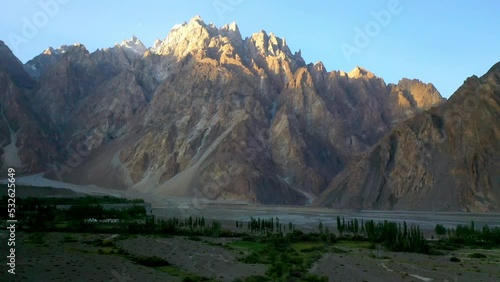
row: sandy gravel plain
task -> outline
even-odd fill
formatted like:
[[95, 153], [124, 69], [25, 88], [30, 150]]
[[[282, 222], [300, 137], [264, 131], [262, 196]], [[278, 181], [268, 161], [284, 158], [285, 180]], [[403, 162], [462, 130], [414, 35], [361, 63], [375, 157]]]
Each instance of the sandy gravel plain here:
[[[329, 281], [464, 281], [480, 281], [489, 282], [500, 281], [500, 249], [482, 250], [464, 249], [457, 251], [451, 251], [442, 256], [387, 252], [380, 250], [369, 250], [362, 244], [341, 241], [312, 266], [310, 273], [329, 276]], [[1, 281], [182, 281], [179, 277], [173, 276], [161, 270], [137, 264], [117, 254], [108, 254], [105, 247], [93, 246], [90, 242], [109, 238], [110, 234], [47, 233], [42, 239], [35, 242], [31, 234], [19, 233], [18, 238], [16, 276], [5, 275], [7, 267], [2, 265]], [[198, 242], [185, 237], [127, 236], [122, 238], [118, 236], [114, 245], [134, 254], [161, 257], [186, 273], [199, 275], [219, 281], [233, 281], [237, 278], [265, 274], [266, 265], [240, 263], [236, 259], [246, 254], [237, 249], [229, 249], [223, 246], [238, 238], [201, 238]], [[486, 258], [478, 259], [468, 258], [469, 253], [485, 253]], [[6, 244], [1, 244], [0, 249], [1, 254], [7, 253]], [[450, 262], [452, 256], [459, 258], [461, 262]], [[2, 230], [2, 242], [7, 234]]]

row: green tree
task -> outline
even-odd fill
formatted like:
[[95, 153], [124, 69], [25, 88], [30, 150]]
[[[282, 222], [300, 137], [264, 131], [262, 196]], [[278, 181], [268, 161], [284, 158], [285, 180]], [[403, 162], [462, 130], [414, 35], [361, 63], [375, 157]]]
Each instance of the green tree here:
[[445, 234], [446, 236], [446, 229], [443, 225], [439, 224], [437, 224], [434, 230], [437, 236], [438, 235], [441, 239]]
[[339, 216], [337, 216], [337, 229], [341, 237], [342, 235], [344, 230], [344, 226], [342, 222], [341, 221]]

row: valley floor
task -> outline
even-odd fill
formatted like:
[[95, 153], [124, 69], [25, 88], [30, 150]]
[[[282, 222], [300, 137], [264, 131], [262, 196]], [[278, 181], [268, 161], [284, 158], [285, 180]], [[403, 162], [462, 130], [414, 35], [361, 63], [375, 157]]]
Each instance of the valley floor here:
[[[264, 245], [258, 243], [248, 242], [241, 238], [215, 238], [192, 236], [126, 235], [51, 232], [27, 233], [19, 231], [16, 235], [16, 276], [7, 275], [7, 265], [2, 266], [1, 281], [241, 281], [247, 277], [254, 277], [258, 282], [260, 277], [268, 276], [269, 264], [247, 263], [243, 261]], [[500, 249], [473, 249], [465, 247], [448, 251], [442, 251], [444, 255], [430, 255], [384, 251], [382, 247], [374, 249], [367, 242], [345, 241], [341, 239], [331, 245], [315, 242], [300, 242], [292, 243], [293, 250], [301, 259], [313, 261], [309, 273], [327, 277], [329, 281], [500, 281]], [[318, 221], [331, 230], [335, 230], [337, 215], [348, 220], [352, 218], [380, 221], [386, 220], [419, 225], [427, 238], [431, 240], [434, 228], [438, 223], [451, 228], [459, 224], [467, 225], [473, 220], [478, 227], [487, 224], [491, 227], [500, 226], [500, 214], [455, 213], [448, 212], [364, 211], [339, 211], [321, 208], [284, 206], [263, 206], [244, 203], [208, 202], [182, 198], [151, 201], [147, 214], [153, 213], [157, 219], [199, 217], [221, 221], [224, 227], [235, 230], [235, 221], [248, 222], [250, 217], [266, 219], [277, 218], [285, 225], [292, 221], [300, 230], [317, 232]], [[61, 196], [72, 197], [80, 195], [82, 191], [24, 186], [15, 193], [20, 197], [35, 196]], [[151, 257], [160, 258], [160, 265], [147, 266]], [[6, 242], [8, 234], [3, 228], [0, 232], [0, 242]], [[0, 254], [8, 253], [8, 244], [0, 244]], [[483, 254], [483, 258], [475, 258], [470, 254]], [[138, 259], [146, 259], [148, 263], [138, 263]], [[162, 260], [169, 265], [161, 265]]]
[[[177, 237], [163, 237], [140, 235], [126, 235], [63, 233], [19, 233], [17, 239], [19, 243], [16, 268], [16, 276], [5, 275], [5, 265], [2, 269], [2, 281], [182, 281], [188, 277], [205, 277], [211, 281], [234, 281], [239, 278], [262, 275], [266, 272], [266, 266], [261, 264], [246, 264], [237, 260], [252, 251], [257, 246], [243, 243], [240, 238]], [[310, 273], [328, 276], [328, 281], [486, 281], [500, 281], [498, 266], [500, 262], [500, 249], [478, 250], [466, 248], [448, 252], [444, 255], [436, 256], [408, 253], [399, 253], [369, 249], [366, 242], [339, 241], [331, 246], [316, 263], [311, 266]], [[126, 253], [139, 256], [157, 256], [170, 262], [171, 266], [149, 267], [135, 263], [116, 250], [123, 249]], [[315, 243], [306, 242], [293, 245], [298, 251], [304, 252]], [[486, 258], [470, 258], [469, 253], [483, 253]], [[6, 253], [6, 244], [1, 244], [0, 253]], [[451, 257], [459, 258], [460, 262], [450, 262]], [[5, 238], [8, 234], [2, 230], [1, 236]], [[112, 242], [105, 245], [101, 242]]]
[[[338, 210], [305, 206], [275, 206], [233, 202], [213, 201], [197, 198], [170, 197], [160, 200], [128, 191], [113, 190], [95, 186], [85, 186], [65, 183], [47, 179], [40, 174], [18, 177], [15, 182], [20, 185], [27, 185], [22, 189], [18, 189], [16, 193], [19, 197], [32, 196], [40, 197], [45, 195], [52, 196], [68, 196], [82, 194], [115, 196], [129, 198], [142, 198], [151, 203], [153, 214], [159, 218], [176, 217], [202, 216], [220, 221], [249, 221], [249, 217], [274, 218], [278, 217], [283, 223], [292, 222], [306, 231], [315, 228], [320, 221], [327, 226], [334, 226], [337, 215], [349, 219], [355, 218], [362, 219], [386, 220], [419, 225], [423, 231], [432, 231], [437, 224], [441, 224], [448, 228], [453, 228], [460, 224], [467, 225], [473, 220], [479, 227], [486, 224], [491, 227], [500, 226], [500, 213], [443, 212], [423, 211], [380, 211], [370, 210], [354, 211]], [[2, 196], [7, 191], [0, 191]], [[5, 180], [0, 180], [0, 183], [5, 183]], [[54, 187], [52, 190], [46, 186]]]
[[306, 231], [316, 229], [319, 222], [332, 228], [336, 225], [336, 217], [340, 216], [349, 219], [384, 221], [385, 220], [402, 223], [406, 221], [409, 225], [414, 224], [419, 226], [424, 231], [433, 231], [437, 223], [449, 228], [453, 228], [460, 224], [467, 225], [474, 221], [479, 228], [486, 224], [491, 227], [500, 226], [500, 213], [442, 212], [412, 211], [383, 211], [369, 210], [351, 211], [303, 206], [280, 206], [258, 205], [241, 203], [203, 202], [197, 200], [177, 198], [167, 200], [151, 202], [153, 214], [160, 218], [175, 217], [203, 216], [207, 218], [223, 221], [248, 221], [250, 217], [271, 218], [278, 218], [285, 223], [292, 222]]
[[[500, 262], [500, 250], [484, 250], [464, 249], [448, 252], [443, 256], [438, 256], [410, 253], [390, 252], [382, 250], [370, 250], [349, 242], [344, 247], [340, 241], [338, 248], [348, 252], [339, 254], [333, 252], [327, 253], [312, 267], [311, 272], [318, 275], [325, 275], [329, 277], [329, 281], [371, 281], [375, 282], [406, 281], [500, 281], [500, 274], [497, 269]], [[477, 252], [485, 254], [488, 259], [474, 259], [467, 256]], [[457, 257], [461, 262], [451, 262], [450, 257]]]

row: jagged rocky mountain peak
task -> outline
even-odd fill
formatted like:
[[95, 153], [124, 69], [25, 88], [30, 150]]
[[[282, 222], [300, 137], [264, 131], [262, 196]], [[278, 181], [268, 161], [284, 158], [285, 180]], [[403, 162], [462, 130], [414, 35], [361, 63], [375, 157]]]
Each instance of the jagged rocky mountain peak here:
[[10, 49], [4, 42], [0, 40], [0, 72], [7, 76], [12, 82], [19, 87], [24, 88], [30, 88], [36, 84], [33, 80], [26, 72], [21, 61], [14, 55]]
[[[164, 40], [158, 39], [149, 50], [135, 35], [112, 47], [89, 53], [84, 46], [64, 46], [41, 53], [23, 66], [4, 44], [0, 42], [0, 103], [15, 105], [0, 121], [0, 167], [10, 164], [21, 164], [26, 174], [50, 170], [46, 176], [77, 184], [92, 184], [115, 189], [126, 189], [157, 198], [176, 196], [189, 197], [200, 194], [212, 200], [232, 200], [273, 204], [304, 204], [327, 199], [319, 205], [347, 207], [345, 203], [388, 209], [395, 207], [415, 207], [400, 199], [423, 184], [428, 188], [455, 185], [449, 181], [445, 183], [433, 182], [432, 171], [419, 164], [405, 169], [415, 175], [408, 178], [391, 178], [401, 170], [391, 170], [392, 165], [403, 163], [400, 158], [426, 148], [446, 148], [435, 144], [428, 136], [443, 136], [451, 151], [441, 150], [435, 155], [452, 164], [456, 158], [449, 154], [467, 140], [455, 132], [459, 126], [451, 126], [448, 113], [440, 114], [449, 102], [452, 106], [466, 99], [459, 97], [479, 86], [487, 103], [467, 103], [489, 109], [473, 111], [498, 121], [498, 109], [493, 102], [499, 79], [493, 67], [491, 76], [469, 79], [451, 100], [446, 102], [432, 84], [410, 79], [402, 79], [396, 84], [389, 84], [366, 69], [358, 67], [348, 73], [336, 70], [328, 71], [322, 62], [306, 64], [299, 51], [292, 53], [284, 39], [263, 30], [243, 39], [235, 22], [218, 28], [196, 17], [187, 22], [174, 26]], [[399, 199], [392, 205], [374, 204], [358, 198], [371, 194], [356, 195], [355, 190], [370, 182], [384, 185], [382, 199]], [[86, 153], [70, 172], [58, 175], [62, 168], [52, 170], [54, 162], [65, 165], [72, 152], [55, 148], [87, 149]], [[495, 136], [490, 127], [474, 127], [478, 120], [464, 118], [461, 126], [479, 136]], [[487, 155], [478, 152], [476, 162], [472, 153], [465, 160], [469, 169]], [[491, 139], [480, 139], [496, 155]], [[355, 200], [343, 198], [344, 189], [350, 190]], [[422, 151], [424, 155], [433, 157], [436, 151]], [[450, 173], [463, 173], [462, 166]], [[341, 180], [352, 179], [354, 187]], [[481, 209], [496, 209], [490, 203]], [[357, 165], [365, 156], [370, 159]], [[413, 142], [415, 135], [422, 141]], [[475, 169], [467, 171], [475, 176]], [[383, 174], [379, 168], [387, 168]], [[473, 209], [480, 205], [468, 205]]]
[[55, 49], [54, 49], [51, 47], [48, 48], [44, 53], [48, 52], [47, 53], [49, 56], [50, 54], [48, 53], [62, 54], [70, 52], [79, 51], [84, 51], [88, 52], [88, 51], [84, 45], [80, 43], [75, 43], [71, 45], [63, 45]]
[[[500, 211], [500, 157], [500, 132], [497, 125], [500, 118], [500, 69], [497, 63], [489, 72], [479, 78], [475, 76], [470, 78], [446, 101], [436, 100], [433, 107], [417, 114], [413, 117], [398, 124], [359, 160], [351, 163], [342, 173], [333, 178], [329, 186], [315, 202], [319, 205], [340, 208], [418, 210], [445, 211]], [[419, 96], [425, 96], [431, 99], [436, 96], [427, 90], [420, 95], [416, 94], [425, 84], [417, 80], [403, 80], [404, 90], [410, 90], [409, 97], [419, 104]]]
[[354, 69], [349, 72], [348, 73], [348, 77], [351, 78], [372, 78], [376, 76], [371, 72], [362, 67], [356, 66]]
[[200, 15], [196, 15], [189, 21], [192, 22], [197, 22], [201, 24], [205, 25], [205, 24], [201, 16]]
[[114, 45], [117, 47], [125, 48], [125, 50], [127, 50], [131, 52], [134, 52], [140, 55], [143, 55], [147, 50], [147, 49], [143, 43], [134, 35], [129, 39], [124, 40], [119, 44]]
[[219, 31], [221, 35], [229, 38], [233, 41], [242, 41], [242, 36], [240, 32], [239, 28], [235, 21], [232, 22], [232, 23], [222, 26]]
[[320, 61], [316, 62], [313, 66], [314, 70], [318, 72], [326, 74], [327, 72], [327, 70], [325, 66], [322, 61]]
[[221, 30], [225, 30], [234, 32], [238, 32], [239, 34], [239, 28], [236, 22], [237, 21], [234, 21], [229, 24], [227, 24], [222, 27], [221, 26]]

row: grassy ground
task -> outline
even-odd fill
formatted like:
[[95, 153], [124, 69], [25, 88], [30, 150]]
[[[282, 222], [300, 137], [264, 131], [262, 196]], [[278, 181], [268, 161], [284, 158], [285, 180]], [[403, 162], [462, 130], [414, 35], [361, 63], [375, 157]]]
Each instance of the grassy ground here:
[[335, 245], [340, 247], [353, 248], [372, 248], [373, 244], [369, 242], [363, 241], [355, 241], [343, 240], [339, 240]]
[[261, 243], [246, 241], [235, 241], [227, 245], [237, 249], [241, 249], [252, 252], [258, 252], [264, 250], [266, 247], [266, 245]]

